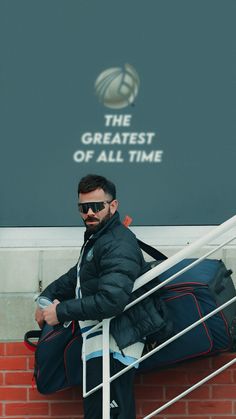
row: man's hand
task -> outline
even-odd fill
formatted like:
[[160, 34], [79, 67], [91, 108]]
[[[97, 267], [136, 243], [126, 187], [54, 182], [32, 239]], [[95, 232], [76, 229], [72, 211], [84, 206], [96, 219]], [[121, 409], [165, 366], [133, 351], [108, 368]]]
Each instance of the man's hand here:
[[52, 305], [51, 303], [49, 306], [42, 310], [42, 313], [44, 321], [51, 326], [53, 326], [59, 323], [56, 312], [56, 306], [61, 302], [58, 300], [54, 300]]
[[35, 319], [41, 329], [43, 328], [44, 321], [44, 317], [43, 315], [42, 308], [41, 310], [38, 306], [35, 312]]

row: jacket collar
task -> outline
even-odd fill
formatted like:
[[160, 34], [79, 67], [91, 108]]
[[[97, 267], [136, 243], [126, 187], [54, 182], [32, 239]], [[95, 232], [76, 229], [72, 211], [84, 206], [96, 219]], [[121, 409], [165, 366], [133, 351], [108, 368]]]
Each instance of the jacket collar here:
[[95, 241], [96, 240], [105, 233], [108, 229], [112, 228], [116, 225], [120, 224], [120, 217], [118, 211], [116, 211], [114, 215], [109, 219], [103, 227], [94, 234], [92, 234], [86, 230], [84, 234], [84, 241], [91, 240]]

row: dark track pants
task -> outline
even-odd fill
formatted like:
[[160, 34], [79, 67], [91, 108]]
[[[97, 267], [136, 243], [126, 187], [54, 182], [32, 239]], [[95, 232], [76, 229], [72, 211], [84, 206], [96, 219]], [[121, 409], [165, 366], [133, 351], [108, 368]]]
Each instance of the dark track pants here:
[[[135, 411], [134, 386], [135, 369], [133, 368], [119, 377], [110, 384], [110, 398], [111, 403], [110, 414], [112, 419], [135, 419], [136, 416]], [[84, 419], [102, 419], [102, 391], [100, 388], [98, 391], [83, 399], [84, 409]], [[88, 391], [102, 382], [102, 357], [94, 358], [87, 362], [87, 386], [86, 390]], [[125, 366], [111, 356], [110, 359], [111, 376], [123, 369]], [[118, 405], [118, 408], [115, 406]]]

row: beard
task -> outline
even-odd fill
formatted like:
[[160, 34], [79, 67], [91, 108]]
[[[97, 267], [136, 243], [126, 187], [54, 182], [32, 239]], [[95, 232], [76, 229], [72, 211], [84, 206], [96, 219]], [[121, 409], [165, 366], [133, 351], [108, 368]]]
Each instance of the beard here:
[[[93, 234], [97, 232], [110, 220], [111, 216], [110, 207], [108, 213], [104, 216], [102, 220], [99, 220], [98, 218], [90, 216], [85, 220], [83, 220], [86, 228], [86, 231], [91, 234]], [[93, 225], [88, 225], [87, 222], [97, 222], [97, 224]]]

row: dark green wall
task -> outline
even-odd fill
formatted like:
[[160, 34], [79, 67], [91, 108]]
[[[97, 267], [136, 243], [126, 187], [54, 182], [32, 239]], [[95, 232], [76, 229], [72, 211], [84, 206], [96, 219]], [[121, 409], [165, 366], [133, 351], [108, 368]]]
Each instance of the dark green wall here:
[[[217, 224], [235, 214], [236, 202], [235, 184], [236, 136], [235, 112], [236, 60], [235, 24], [236, 18], [236, 2], [227, 0], [82, 0], [0, 0], [0, 94], [0, 135], [1, 141], [0, 164], [0, 226], [70, 226], [79, 224], [76, 202], [76, 191], [78, 179], [89, 172], [103, 174], [117, 183], [121, 215], [131, 214], [134, 225]], [[123, 67], [127, 62], [136, 69], [140, 79], [140, 88], [134, 104], [118, 110], [109, 109], [99, 102], [94, 92], [94, 82], [102, 71], [114, 67]], [[155, 132], [155, 137], [151, 145], [128, 146], [110, 145], [85, 146], [80, 140], [84, 132]], [[92, 149], [97, 157], [101, 151], [122, 151], [123, 162], [96, 162], [96, 156], [89, 162], [76, 163], [73, 159], [74, 151]], [[128, 151], [135, 148], [140, 151], [163, 150], [162, 162], [129, 162]], [[105, 114], [132, 115], [130, 127], [105, 127], [104, 118]]]

